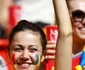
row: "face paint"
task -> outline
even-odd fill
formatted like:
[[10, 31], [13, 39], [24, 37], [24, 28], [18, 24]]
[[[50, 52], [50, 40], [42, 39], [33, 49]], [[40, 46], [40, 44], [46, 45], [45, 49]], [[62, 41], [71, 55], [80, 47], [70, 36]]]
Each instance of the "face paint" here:
[[12, 54], [12, 61], [14, 65], [16, 63], [15, 58], [15, 54]]
[[40, 55], [37, 54], [36, 57], [36, 64], [40, 65], [40, 61], [41, 59]]

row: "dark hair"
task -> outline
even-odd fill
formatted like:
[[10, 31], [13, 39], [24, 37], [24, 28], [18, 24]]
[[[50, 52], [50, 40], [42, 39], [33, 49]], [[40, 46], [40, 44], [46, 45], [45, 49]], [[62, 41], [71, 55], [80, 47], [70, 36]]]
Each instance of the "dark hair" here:
[[44, 28], [44, 27], [49, 25], [51, 24], [41, 21], [36, 21], [35, 24], [37, 24], [40, 28]]
[[16, 33], [22, 31], [26, 30], [30, 30], [34, 32], [38, 32], [40, 34], [41, 38], [41, 42], [43, 51], [42, 51], [43, 53], [46, 47], [47, 41], [46, 42], [46, 37], [42, 29], [37, 25], [31, 22], [29, 22], [26, 20], [22, 20], [18, 22], [18, 23], [12, 30], [9, 37], [9, 49], [7, 50], [10, 50], [10, 44], [12, 41]]

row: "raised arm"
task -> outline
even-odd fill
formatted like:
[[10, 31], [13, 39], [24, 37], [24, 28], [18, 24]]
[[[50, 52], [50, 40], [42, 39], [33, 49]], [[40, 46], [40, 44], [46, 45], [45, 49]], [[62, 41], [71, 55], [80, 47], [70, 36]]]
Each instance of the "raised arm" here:
[[54, 7], [56, 18], [56, 19], [58, 22], [57, 21], [58, 25], [58, 28], [59, 34], [56, 47], [56, 54], [55, 57], [56, 55], [55, 62], [55, 70], [71, 70], [72, 63], [71, 59], [72, 61], [72, 29], [70, 19], [68, 10], [66, 2], [66, 0], [53, 0]]

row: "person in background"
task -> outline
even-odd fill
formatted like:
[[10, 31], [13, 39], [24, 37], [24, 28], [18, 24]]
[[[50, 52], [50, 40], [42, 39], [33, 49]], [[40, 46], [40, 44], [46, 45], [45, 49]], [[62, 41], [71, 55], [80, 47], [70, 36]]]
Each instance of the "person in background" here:
[[13, 4], [13, 1], [11, 0], [6, 1], [8, 0], [0, 0], [0, 26], [2, 26], [2, 27], [7, 29], [7, 27], [9, 27], [8, 21], [9, 15], [9, 9], [8, 11], [9, 6]]
[[[72, 53], [73, 58], [72, 63], [72, 70], [80, 70], [84, 69], [85, 63], [85, 57], [83, 48], [85, 48], [84, 46], [85, 44], [85, 29], [84, 31], [85, 27], [85, 14], [84, 16], [85, 12], [84, 14], [85, 10], [85, 0], [65, 0], [67, 1], [63, 1], [67, 3], [67, 6], [65, 3], [64, 5], [68, 7], [69, 15], [70, 15], [71, 23], [73, 31], [73, 42], [72, 51], [73, 55]], [[54, 0], [56, 1], [58, 0]], [[64, 10], [63, 8], [62, 10]], [[67, 49], [66, 50], [67, 52]]]
[[72, 68], [76, 70], [78, 70], [80, 67], [80, 69], [84, 69], [85, 61], [85, 57], [82, 57], [85, 56], [85, 54], [84, 56], [83, 53], [83, 48], [85, 48], [84, 46], [85, 44], [85, 29], [84, 31], [85, 27], [85, 14], [84, 16], [85, 10], [85, 0], [67, 0], [67, 4], [70, 16], [70, 18], [72, 23], [73, 35], [73, 45], [72, 49], [73, 55]]
[[[72, 26], [73, 34], [72, 32], [73, 38], [72, 50], [72, 69], [70, 70], [81, 70], [85, 68], [85, 51], [84, 53], [85, 49], [85, 45], [84, 47], [85, 43], [85, 29], [84, 31], [85, 27], [85, 0], [54, 0], [54, 6], [57, 8], [54, 8], [56, 12], [55, 11], [58, 20], [59, 22], [60, 23], [61, 21], [63, 27], [63, 23], [66, 27], [64, 20], [65, 21], [67, 22], [68, 20], [67, 18], [66, 20], [64, 19], [68, 17], [67, 14], [69, 13], [69, 18], [70, 16], [69, 20], [71, 20], [71, 24], [70, 24], [68, 28], [68, 26], [67, 25], [67, 29], [65, 28], [61, 30], [59, 29], [61, 31], [65, 29], [68, 34], [68, 32], [71, 32], [66, 30], [70, 30], [69, 29], [69, 27], [70, 27]], [[70, 56], [68, 54], [71, 52], [71, 49], [68, 50], [68, 48], [72, 48], [67, 46], [69, 45], [66, 45], [67, 48], [66, 48], [62, 45], [61, 47], [57, 47], [56, 50], [57, 51], [56, 54], [57, 63], [56, 64], [56, 68], [59, 70], [58, 68], [59, 68], [62, 63], [67, 63], [66, 65], [71, 65], [66, 62], [68, 61], [67, 60], [69, 58], [71, 58], [71, 57], [67, 57]], [[68, 53], [63, 56], [67, 55], [66, 61], [65, 62], [61, 62], [60, 59], [58, 60], [59, 57], [62, 58], [62, 53], [61, 55], [62, 48], [64, 52], [66, 52]], [[65, 69], [65, 68], [69, 66], [64, 66], [64, 64], [62, 68], [61, 66], [61, 70], [69, 70], [69, 68]], [[63, 34], [59, 34], [57, 46], [59, 45], [59, 39], [60, 35], [62, 36]], [[59, 25], [60, 28], [60, 24]], [[60, 31], [59, 33], [61, 33]], [[69, 25], [69, 22], [68, 23]], [[64, 41], [63, 42], [64, 44]], [[70, 59], [69, 60], [70, 62]]]
[[9, 8], [12, 4], [13, 6], [13, 0], [0, 0], [0, 28], [3, 28], [5, 33], [6, 38], [8, 38], [9, 28], [10, 28], [9, 19], [8, 21], [9, 17]]

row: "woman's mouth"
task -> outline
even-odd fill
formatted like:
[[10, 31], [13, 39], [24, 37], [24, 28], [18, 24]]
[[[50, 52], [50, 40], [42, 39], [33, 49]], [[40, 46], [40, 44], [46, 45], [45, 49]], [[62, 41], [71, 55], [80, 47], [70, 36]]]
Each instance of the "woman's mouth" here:
[[85, 28], [79, 28], [80, 32], [80, 33], [85, 34]]
[[17, 63], [17, 64], [19, 67], [19, 69], [25, 69], [30, 68], [28, 67], [32, 64], [28, 62], [21, 63], [23, 62], [20, 63]]
[[25, 64], [20, 64], [19, 67], [21, 69], [25, 69], [29, 68], [30, 64], [27, 64], [23, 63]]
[[80, 30], [85, 31], [85, 28], [80, 28]]

